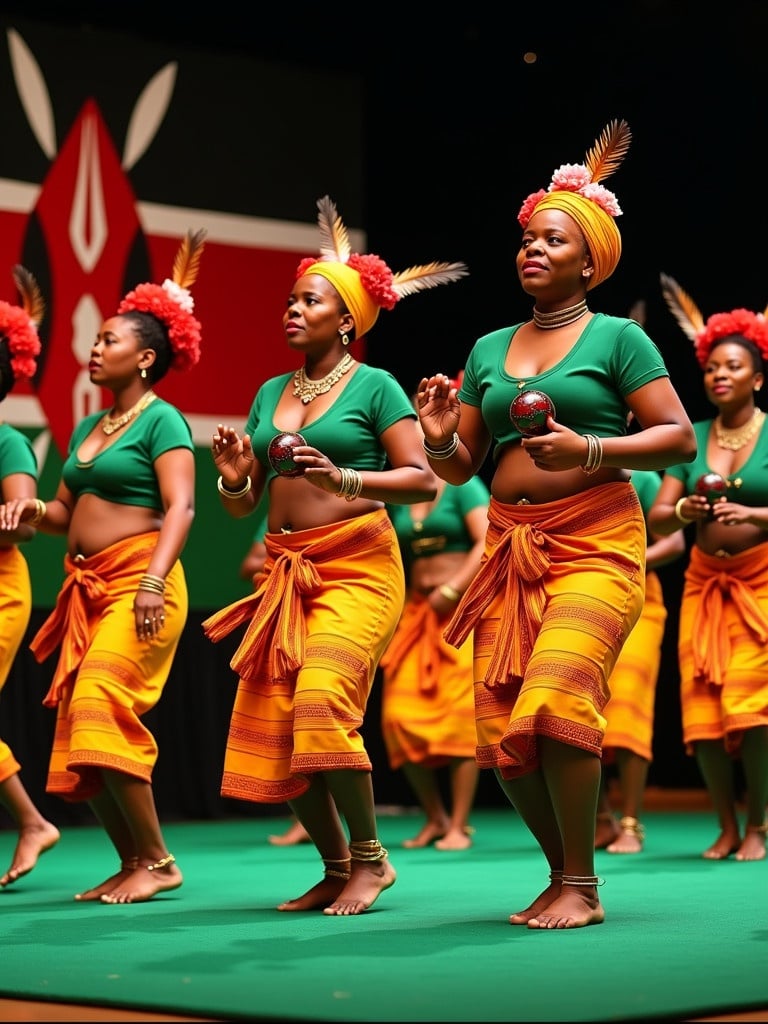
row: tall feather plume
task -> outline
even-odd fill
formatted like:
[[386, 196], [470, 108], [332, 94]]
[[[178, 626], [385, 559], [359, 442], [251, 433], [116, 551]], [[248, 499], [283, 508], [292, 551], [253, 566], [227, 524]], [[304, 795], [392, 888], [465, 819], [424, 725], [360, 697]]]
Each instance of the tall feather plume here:
[[469, 273], [467, 266], [462, 262], [432, 262], [425, 265], [414, 266], [393, 275], [392, 288], [400, 298], [431, 288], [458, 280]]
[[351, 253], [351, 248], [347, 230], [337, 210], [335, 203], [326, 195], [317, 201], [318, 211], [318, 222], [320, 233], [320, 256], [322, 260], [347, 263]]
[[205, 229], [200, 229], [196, 231], [188, 231], [177, 252], [174, 262], [172, 276], [173, 282], [183, 288], [188, 289], [193, 285], [198, 275], [200, 259], [204, 248], [206, 233]]
[[585, 165], [590, 174], [592, 182], [599, 182], [607, 178], [618, 169], [627, 153], [632, 138], [630, 129], [627, 122], [623, 120], [612, 120], [603, 130], [599, 138], [586, 156]]
[[22, 300], [22, 307], [35, 327], [38, 327], [42, 320], [45, 312], [45, 303], [40, 288], [33, 274], [22, 265], [18, 264], [13, 267], [12, 275]]
[[700, 311], [695, 303], [673, 278], [661, 272], [660, 277], [662, 292], [669, 308], [682, 330], [691, 341], [695, 342], [699, 331], [705, 326], [705, 321]]

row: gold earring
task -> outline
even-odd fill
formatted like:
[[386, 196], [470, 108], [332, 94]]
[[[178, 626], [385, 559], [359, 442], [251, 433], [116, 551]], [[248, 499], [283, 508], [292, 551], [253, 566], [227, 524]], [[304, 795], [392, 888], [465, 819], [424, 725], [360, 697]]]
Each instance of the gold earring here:
[[145, 380], [147, 379], [147, 372], [146, 368], [142, 367], [140, 371], [140, 377]]
[[346, 332], [342, 331], [340, 335], [343, 346], [349, 346], [350, 340]]

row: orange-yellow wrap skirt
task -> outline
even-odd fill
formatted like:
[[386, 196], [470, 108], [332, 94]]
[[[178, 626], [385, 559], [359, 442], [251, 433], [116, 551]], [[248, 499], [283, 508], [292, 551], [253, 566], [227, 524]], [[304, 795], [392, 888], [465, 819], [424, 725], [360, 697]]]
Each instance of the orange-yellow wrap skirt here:
[[539, 505], [508, 505], [491, 498], [485, 551], [479, 571], [458, 605], [445, 636], [454, 645], [462, 643], [470, 629], [474, 629], [475, 677], [475, 712], [478, 741], [477, 760], [481, 768], [497, 768], [507, 780], [535, 771], [541, 761], [537, 737], [547, 737], [600, 755], [606, 721], [601, 713], [609, 697], [608, 681], [624, 642], [641, 613], [644, 598], [646, 531], [640, 502], [631, 483], [617, 482], [594, 487], [574, 496]]
[[[0, 547], [0, 691], [5, 684], [27, 628], [31, 612], [31, 585], [28, 564], [17, 546]], [[20, 766], [7, 743], [0, 738], [0, 784], [20, 771]]]
[[448, 619], [439, 618], [426, 596], [411, 591], [394, 637], [380, 662], [383, 681], [381, 727], [390, 766], [395, 771], [405, 763], [415, 763], [434, 768], [445, 766], [453, 758], [474, 758], [477, 744], [473, 697], [473, 643], [471, 634], [458, 650], [446, 642], [442, 634]]
[[312, 773], [344, 769], [371, 771], [372, 766], [359, 730], [381, 655], [392, 637], [404, 605], [405, 577], [398, 541], [387, 512], [383, 509], [343, 522], [287, 534], [264, 534], [267, 551], [263, 580], [257, 591], [210, 617], [203, 624], [206, 635], [215, 642], [246, 620], [251, 622], [230, 665], [240, 676], [227, 740], [221, 795], [254, 802], [277, 803], [297, 798], [307, 790]]
[[641, 615], [625, 642], [609, 680], [610, 698], [602, 712], [607, 722], [603, 740], [603, 762], [609, 764], [615, 761], [616, 748], [629, 750], [648, 761], [652, 761], [652, 748], [655, 700], [667, 614], [661, 583], [657, 572], [651, 571], [646, 574], [645, 601]]
[[738, 755], [744, 730], [768, 724], [768, 543], [762, 543], [738, 554], [723, 558], [705, 554], [695, 544], [691, 549], [681, 601], [678, 646], [681, 689], [683, 740], [688, 754], [692, 754], [697, 740], [723, 740], [727, 751], [733, 756]]
[[181, 563], [177, 562], [167, 576], [164, 594], [165, 625], [154, 640], [138, 640], [133, 605], [140, 578], [145, 574], [157, 542], [156, 530], [124, 540], [91, 557], [65, 555], [64, 566], [67, 576], [58, 596], [56, 606], [29, 646], [40, 663], [62, 644], [54, 679], [43, 703], [58, 710], [46, 790], [72, 802], [92, 799], [103, 787], [100, 769], [114, 770], [150, 782], [158, 751], [154, 737], [139, 719], [157, 704], [166, 683], [187, 616], [188, 602], [186, 581]]

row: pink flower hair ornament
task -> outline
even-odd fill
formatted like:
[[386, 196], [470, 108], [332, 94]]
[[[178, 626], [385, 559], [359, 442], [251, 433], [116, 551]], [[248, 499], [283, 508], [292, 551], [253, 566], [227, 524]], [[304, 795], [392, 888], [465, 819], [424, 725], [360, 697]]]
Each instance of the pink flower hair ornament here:
[[718, 341], [736, 335], [740, 336], [754, 343], [758, 348], [764, 360], [768, 365], [768, 306], [759, 314], [741, 307], [730, 311], [712, 314], [706, 321], [695, 302], [672, 277], [663, 273], [660, 276], [662, 292], [669, 308], [685, 335], [693, 342], [695, 355], [700, 366], [704, 367], [708, 361], [711, 350]]
[[36, 358], [41, 350], [41, 343], [37, 331], [45, 310], [43, 298], [36, 280], [29, 270], [20, 265], [16, 265], [13, 270], [13, 277], [22, 300], [22, 306], [16, 305], [0, 300], [0, 343], [6, 342], [10, 356], [10, 364], [15, 381], [33, 379], [37, 369]]
[[614, 194], [599, 183], [613, 173], [622, 162], [631, 142], [631, 133], [627, 122], [614, 120], [608, 125], [587, 155], [583, 164], [564, 164], [555, 170], [548, 188], [530, 194], [523, 203], [518, 214], [518, 222], [525, 229], [538, 204], [548, 193], [563, 191], [576, 193], [596, 204], [610, 216], [615, 218], [623, 213]]
[[139, 284], [122, 299], [116, 310], [119, 315], [133, 310], [152, 314], [164, 324], [167, 330], [172, 351], [171, 368], [181, 371], [189, 370], [200, 360], [201, 324], [193, 314], [194, 301], [189, 290], [197, 278], [200, 260], [204, 247], [205, 230], [187, 233], [175, 257], [171, 279], [167, 279], [160, 285], [149, 283]]

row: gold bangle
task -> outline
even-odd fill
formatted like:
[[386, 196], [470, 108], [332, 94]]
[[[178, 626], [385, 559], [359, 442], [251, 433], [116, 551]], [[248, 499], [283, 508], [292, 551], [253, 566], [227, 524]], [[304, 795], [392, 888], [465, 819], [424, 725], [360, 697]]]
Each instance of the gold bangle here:
[[422, 442], [422, 447], [428, 457], [434, 460], [444, 460], [452, 457], [458, 449], [460, 443], [460, 439], [458, 433], [454, 432], [451, 439], [446, 443], [442, 445], [434, 447], [427, 442], [426, 437]]
[[363, 485], [363, 481], [361, 473], [357, 470], [345, 467], [339, 467], [339, 470], [341, 479], [339, 489], [334, 495], [338, 497], [343, 497], [346, 501], [351, 502], [360, 496]]
[[687, 495], [685, 495], [676, 502], [674, 512], [676, 517], [682, 524], [687, 525], [695, 521], [686, 517], [681, 513], [682, 506], [687, 499]]
[[243, 497], [251, 490], [252, 482], [250, 475], [248, 475], [245, 482], [241, 488], [235, 491], [231, 490], [224, 484], [222, 476], [219, 476], [217, 482], [217, 488], [219, 492], [224, 498], [233, 499], [237, 499]]
[[580, 466], [582, 472], [587, 475], [591, 475], [598, 471], [602, 463], [603, 457], [603, 449], [601, 439], [595, 435], [591, 434], [583, 435], [587, 441], [588, 451], [586, 462]]
[[450, 601], [457, 601], [461, 598], [461, 594], [459, 591], [447, 584], [443, 584], [438, 589], [440, 594]]
[[144, 574], [140, 580], [137, 589], [161, 595], [165, 592], [165, 578], [151, 574]]
[[44, 518], [47, 512], [47, 506], [45, 502], [38, 498], [35, 498], [35, 511], [32, 516], [26, 521], [29, 526], [37, 527]]

